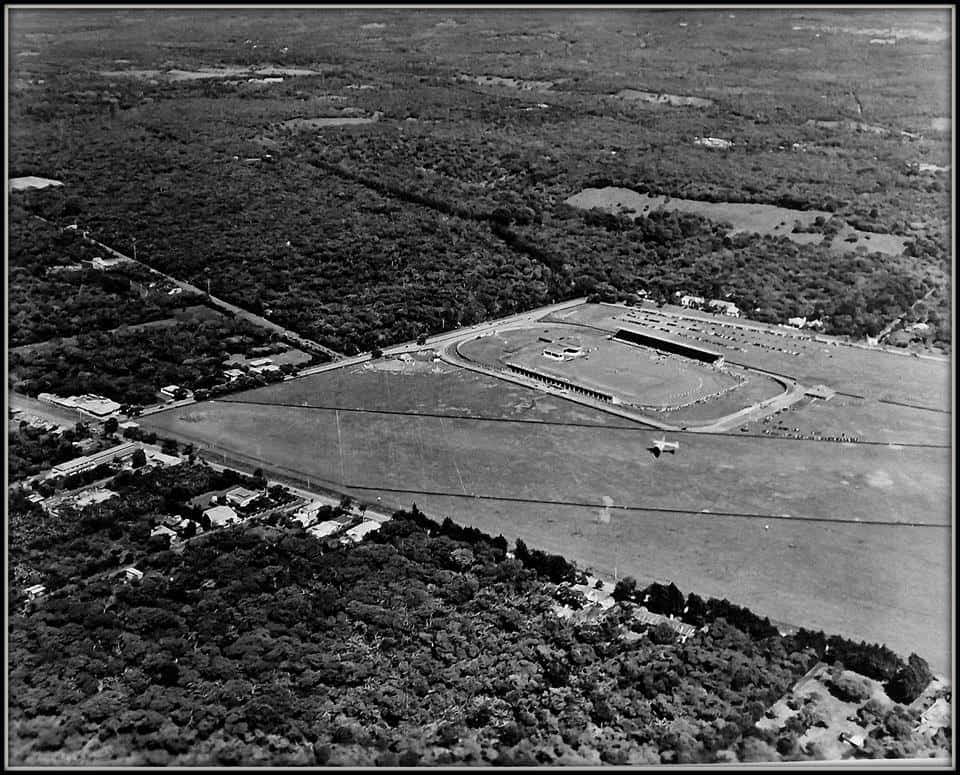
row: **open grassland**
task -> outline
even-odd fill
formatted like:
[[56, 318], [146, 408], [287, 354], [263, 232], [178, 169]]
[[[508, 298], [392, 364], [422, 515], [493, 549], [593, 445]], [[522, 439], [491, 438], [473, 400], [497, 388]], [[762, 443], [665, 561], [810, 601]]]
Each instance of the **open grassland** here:
[[[765, 204], [703, 201], [645, 194], [621, 187], [588, 188], [566, 199], [565, 203], [586, 211], [595, 208], [630, 217], [646, 215], [659, 210], [693, 213], [719, 223], [730, 223], [731, 233], [746, 232], [786, 237], [797, 244], [819, 244], [823, 239], [823, 234], [792, 232], [795, 225], [805, 228], [810, 227], [818, 217], [827, 221], [833, 216], [830, 212], [819, 210], [800, 210]], [[851, 252], [862, 245], [870, 252], [878, 252], [893, 256], [901, 256], [907, 241], [906, 237], [890, 234], [867, 233], [846, 225], [839, 230], [832, 243], [834, 250]]]
[[[843, 519], [948, 524], [949, 451], [904, 449], [683, 434], [680, 452], [657, 459], [648, 452], [653, 431], [552, 426], [349, 412], [211, 401], [145, 418], [144, 426], [203, 444], [212, 444], [328, 482], [342, 482], [356, 494], [397, 506], [415, 503], [428, 511], [563, 554], [602, 571], [673, 580], [682, 588], [731, 598], [776, 619], [885, 642], [902, 651], [916, 650], [940, 670], [947, 664], [949, 537], [947, 528], [842, 523]], [[432, 400], [419, 376], [359, 371], [346, 375], [326, 374], [244, 394], [239, 399], [303, 403], [308, 385], [316, 398], [349, 395], [359, 404], [365, 394], [377, 394], [399, 406], [426, 409]], [[537, 394], [491, 380], [484, 395], [495, 413]], [[610, 526], [595, 522], [604, 495], [620, 506], [690, 510], [693, 514], [615, 510]], [[720, 516], [717, 512], [814, 517], [824, 521]], [[557, 501], [576, 505], [497, 501], [488, 497]], [[546, 413], [565, 419], [569, 403]], [[433, 410], [450, 410], [435, 392]], [[391, 381], [390, 400], [379, 380]]]
[[950, 445], [951, 419], [949, 414], [916, 409], [841, 396], [836, 396], [827, 401], [816, 399], [805, 399], [764, 422], [751, 425], [751, 433], [769, 427], [786, 426], [789, 431], [812, 437], [838, 436], [842, 433], [849, 437], [894, 444], [919, 444]]
[[[662, 328], [695, 344], [722, 350], [728, 361], [792, 377], [806, 385], [825, 384], [836, 390], [871, 399], [891, 400], [945, 411], [949, 409], [950, 383], [950, 365], [948, 361], [913, 358], [900, 354], [846, 345], [833, 338], [817, 337], [794, 330], [743, 320], [735, 320], [668, 305], [661, 310], [646, 305], [640, 310], [608, 305], [584, 305], [551, 317], [559, 322], [585, 324], [614, 331], [625, 323], [660, 321]], [[695, 320], [680, 319], [679, 315], [699, 318]]]
[[427, 369], [419, 362], [408, 364], [390, 359], [331, 371], [325, 374], [245, 392], [235, 398], [268, 405], [275, 403], [403, 412], [430, 412], [439, 414], [536, 421], [540, 420], [624, 426], [630, 426], [630, 421], [561, 398], [462, 369], [452, 369], [442, 364], [440, 374]]

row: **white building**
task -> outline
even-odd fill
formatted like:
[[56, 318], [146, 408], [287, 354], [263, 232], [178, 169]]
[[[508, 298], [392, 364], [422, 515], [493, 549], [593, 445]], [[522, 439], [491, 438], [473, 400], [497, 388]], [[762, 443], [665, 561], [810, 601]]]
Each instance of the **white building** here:
[[168, 536], [172, 542], [178, 540], [178, 536], [176, 532], [170, 528], [164, 525], [160, 525], [153, 528], [151, 532], [151, 537], [160, 536]]
[[788, 325], [799, 328], [805, 327], [806, 323], [806, 317], [792, 317], [787, 320]]
[[99, 504], [120, 496], [116, 492], [106, 489], [99, 488], [83, 493], [74, 499], [73, 505], [78, 508], [83, 508], [89, 505]]
[[50, 476], [65, 476], [76, 473], [81, 473], [93, 469], [102, 464], [109, 463], [131, 456], [140, 446], [131, 442], [127, 442], [85, 457], [76, 458], [54, 466], [51, 470]]
[[228, 506], [219, 505], [206, 510], [202, 513], [209, 518], [212, 527], [217, 527], [238, 522], [238, 517], [236, 512]]
[[261, 497], [262, 492], [252, 491], [239, 486], [231, 489], [225, 493], [225, 497], [228, 503], [238, 508], [245, 508]]
[[244, 376], [246, 372], [241, 369], [234, 368], [223, 371], [224, 375], [231, 381], [239, 378]]
[[38, 400], [67, 408], [81, 410], [99, 417], [105, 417], [118, 411], [121, 404], [104, 397], [92, 394], [80, 396], [61, 397], [55, 394], [45, 393], [39, 393]]
[[315, 538], [323, 538], [334, 534], [341, 530], [343, 526], [339, 521], [332, 520], [322, 522], [307, 529], [307, 532]]
[[381, 523], [374, 521], [365, 521], [345, 532], [344, 539], [355, 542], [359, 541], [368, 534], [380, 529]]
[[724, 139], [712, 137], [695, 137], [694, 143], [701, 146], [712, 149], [729, 149], [733, 145], [732, 141]]
[[41, 584], [36, 584], [25, 589], [24, 591], [30, 601], [46, 595], [46, 586]]
[[706, 301], [703, 297], [687, 295], [683, 295], [680, 299], [680, 305], [684, 307], [688, 307], [696, 305], [701, 305]]
[[740, 310], [734, 303], [721, 300], [715, 299], [708, 302], [708, 307], [713, 311], [718, 311], [727, 316], [736, 317], [740, 317]]

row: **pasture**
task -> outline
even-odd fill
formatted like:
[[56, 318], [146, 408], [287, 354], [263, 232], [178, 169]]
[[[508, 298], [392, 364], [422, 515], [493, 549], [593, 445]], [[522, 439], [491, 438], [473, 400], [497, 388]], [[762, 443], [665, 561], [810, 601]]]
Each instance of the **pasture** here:
[[[775, 619], [888, 643], [905, 654], [914, 649], [943, 671], [949, 644], [949, 451], [807, 443], [786, 440], [680, 434], [680, 452], [657, 459], [648, 451], [654, 431], [620, 426], [595, 428], [326, 410], [297, 404], [351, 405], [444, 413], [468, 410], [501, 418], [601, 419], [601, 413], [480, 375], [400, 375], [357, 368], [326, 373], [241, 394], [230, 399], [187, 406], [142, 419], [144, 428], [248, 456], [268, 469], [272, 465], [344, 488], [369, 501], [381, 496], [385, 505], [400, 507], [416, 502], [424, 510], [565, 555], [602, 573], [674, 580], [683, 590], [728, 597]], [[611, 525], [598, 525], [595, 517], [605, 495], [632, 510], [615, 509]], [[459, 392], [426, 388], [431, 379], [450, 387], [463, 378]], [[722, 516], [718, 512], [790, 517]], [[907, 522], [929, 522], [934, 527], [909, 527]]]
[[[825, 221], [833, 217], [830, 212], [818, 210], [799, 210], [764, 204], [702, 201], [662, 196], [652, 196], [621, 187], [588, 188], [566, 199], [565, 203], [577, 208], [587, 210], [596, 208], [633, 218], [661, 210], [693, 213], [718, 223], [728, 223], [731, 227], [730, 233], [748, 232], [766, 235], [783, 236], [799, 244], [821, 243], [823, 236], [815, 233], [793, 233], [794, 224], [798, 224], [803, 228], [810, 227], [819, 216]], [[861, 231], [850, 226], [843, 226], [832, 242], [832, 250], [850, 252], [862, 245], [870, 252], [878, 252], [893, 256], [902, 255], [906, 242], [906, 237], [889, 234], [878, 234]]]

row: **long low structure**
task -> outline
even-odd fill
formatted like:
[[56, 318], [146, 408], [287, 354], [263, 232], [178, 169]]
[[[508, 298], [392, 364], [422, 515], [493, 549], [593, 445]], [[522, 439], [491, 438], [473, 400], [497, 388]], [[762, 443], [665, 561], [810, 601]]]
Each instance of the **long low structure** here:
[[51, 476], [68, 475], [80, 473], [93, 469], [100, 465], [113, 462], [133, 454], [140, 446], [132, 442], [127, 442], [89, 456], [76, 458], [54, 466], [51, 470]]
[[590, 397], [603, 402], [614, 402], [614, 395], [603, 392], [568, 381], [564, 379], [511, 363], [506, 363], [507, 368], [514, 373], [546, 384], [550, 386]]
[[678, 341], [661, 337], [652, 333], [622, 328], [612, 337], [616, 340], [630, 344], [643, 346], [718, 366], [724, 365], [724, 354], [715, 351]]

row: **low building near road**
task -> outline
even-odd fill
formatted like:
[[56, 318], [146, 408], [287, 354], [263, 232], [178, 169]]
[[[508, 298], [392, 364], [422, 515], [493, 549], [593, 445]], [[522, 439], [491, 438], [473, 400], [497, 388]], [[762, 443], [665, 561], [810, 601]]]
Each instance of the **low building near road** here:
[[182, 400], [192, 397], [192, 391], [177, 385], [170, 385], [162, 388], [160, 390], [161, 395], [174, 400]]
[[731, 317], [740, 317], [741, 312], [735, 304], [722, 300], [714, 299], [709, 301], [707, 306], [711, 311], [718, 312]]
[[24, 592], [27, 596], [29, 600], [34, 600], [45, 596], [47, 590], [44, 584], [37, 584], [26, 588]]
[[166, 536], [170, 538], [171, 542], [178, 540], [179, 536], [175, 531], [165, 525], [161, 524], [153, 528], [150, 534], [151, 538], [158, 536]]
[[803, 328], [806, 324], [807, 320], [806, 317], [792, 317], [788, 318], [787, 325], [798, 328]]
[[120, 496], [119, 494], [111, 490], [103, 488], [97, 488], [92, 490], [85, 492], [78, 496], [73, 500], [73, 504], [76, 508], [81, 509], [89, 505], [94, 505], [102, 503]]
[[50, 476], [66, 476], [91, 470], [103, 464], [121, 460], [132, 455], [141, 446], [131, 442], [126, 442], [86, 457], [77, 458], [54, 466], [51, 470]]
[[118, 429], [121, 431], [137, 429], [141, 426], [135, 421], [129, 420], [118, 424]]
[[75, 409], [86, 412], [99, 418], [104, 418], [117, 412], [120, 408], [120, 404], [105, 397], [93, 394], [87, 394], [80, 396], [63, 397], [49, 393], [40, 393], [37, 398], [42, 402], [48, 403], [70, 409]]
[[373, 521], [365, 521], [346, 531], [342, 540], [356, 542], [360, 541], [368, 534], [380, 529], [381, 523]]
[[246, 372], [241, 369], [235, 368], [224, 370], [223, 374], [231, 381], [238, 379], [245, 376]]
[[317, 524], [307, 529], [307, 533], [316, 538], [324, 538], [335, 534], [341, 530], [343, 526], [339, 521], [329, 520]]
[[144, 450], [149, 465], [164, 467], [170, 467], [179, 465], [183, 462], [182, 458], [164, 453], [145, 445]]
[[819, 384], [808, 388], [805, 392], [805, 396], [822, 400], [830, 400], [836, 393], [836, 391], [823, 384]]
[[224, 496], [228, 503], [237, 508], [246, 508], [263, 495], [261, 492], [253, 491], [238, 486], [227, 491]]
[[210, 519], [211, 527], [217, 527], [238, 522], [239, 519], [237, 514], [232, 507], [220, 505], [206, 510], [202, 513]]
[[680, 298], [680, 305], [684, 307], [699, 306], [705, 304], [705, 298], [703, 297], [687, 295], [682, 295]]

